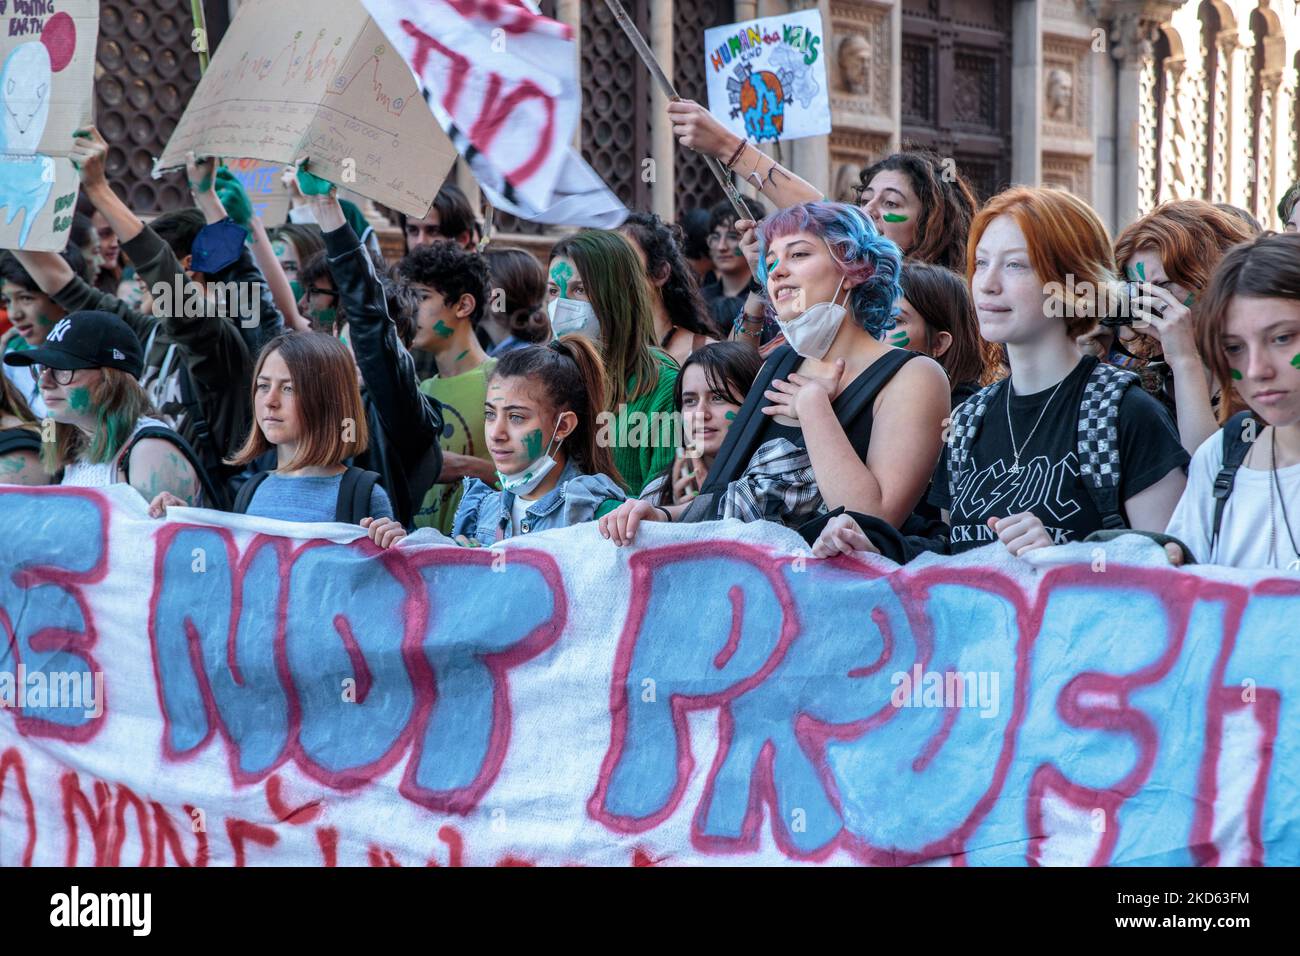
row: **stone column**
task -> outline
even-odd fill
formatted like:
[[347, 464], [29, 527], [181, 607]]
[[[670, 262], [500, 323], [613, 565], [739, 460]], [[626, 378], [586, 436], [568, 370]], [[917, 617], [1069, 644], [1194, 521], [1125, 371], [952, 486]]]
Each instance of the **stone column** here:
[[[652, 81], [651, 104], [651, 150], [655, 176], [651, 191], [653, 211], [666, 221], [675, 220], [675, 162], [676, 144], [666, 110], [668, 99]], [[671, 80], [674, 76], [673, 37], [674, 0], [657, 0], [650, 7], [650, 45], [664, 72]]]
[[1042, 0], [1014, 0], [1012, 11], [1011, 173], [1012, 183], [1038, 185], [1041, 179], [1041, 137], [1043, 92], [1042, 87]]

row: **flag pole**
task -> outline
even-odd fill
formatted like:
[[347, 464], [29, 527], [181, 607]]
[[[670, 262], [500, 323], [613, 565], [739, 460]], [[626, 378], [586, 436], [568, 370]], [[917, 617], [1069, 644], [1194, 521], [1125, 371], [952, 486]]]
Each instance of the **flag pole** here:
[[191, 14], [194, 28], [199, 31], [199, 37], [202, 42], [198, 53], [201, 75], [206, 72], [209, 63], [208, 38], [202, 0], [191, 0]]
[[[671, 101], [681, 101], [680, 97], [644, 38], [623, 7], [620, 0], [605, 0], [606, 5], [646, 66], [659, 89]], [[727, 172], [715, 157], [701, 153], [708, 167], [719, 183], [739, 218], [750, 219], [753, 213], [746, 205]]]

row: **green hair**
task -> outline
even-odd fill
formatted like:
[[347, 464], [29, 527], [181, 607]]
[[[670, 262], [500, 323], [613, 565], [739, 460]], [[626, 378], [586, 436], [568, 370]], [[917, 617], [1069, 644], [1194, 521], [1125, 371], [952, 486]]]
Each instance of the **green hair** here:
[[586, 293], [600, 324], [602, 355], [608, 375], [609, 391], [605, 404], [607, 410], [616, 410], [620, 405], [651, 393], [657, 386], [660, 364], [655, 355], [653, 313], [645, 271], [635, 250], [621, 234], [612, 231], [588, 229], [560, 241], [552, 249], [552, 258], [565, 257], [573, 261], [582, 279]]

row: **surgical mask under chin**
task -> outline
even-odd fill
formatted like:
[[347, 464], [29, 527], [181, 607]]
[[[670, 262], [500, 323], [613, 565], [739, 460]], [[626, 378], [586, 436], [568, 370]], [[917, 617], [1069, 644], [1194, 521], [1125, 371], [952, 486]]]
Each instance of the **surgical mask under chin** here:
[[590, 302], [565, 298], [557, 298], [549, 301], [547, 308], [548, 315], [554, 336], [558, 338], [564, 335], [574, 333], [581, 334], [595, 343], [600, 344], [600, 328], [598, 319]]
[[814, 304], [791, 322], [785, 322], [778, 318], [777, 323], [790, 346], [802, 357], [821, 360], [829, 350], [847, 314], [847, 308], [836, 303], [844, 282], [843, 276], [831, 301]]
[[515, 475], [505, 475], [497, 469], [496, 473], [502, 490], [520, 496], [529, 494], [541, 483], [557, 464], [551, 453], [552, 445], [556, 444], [554, 435], [548, 446], [546, 452]]

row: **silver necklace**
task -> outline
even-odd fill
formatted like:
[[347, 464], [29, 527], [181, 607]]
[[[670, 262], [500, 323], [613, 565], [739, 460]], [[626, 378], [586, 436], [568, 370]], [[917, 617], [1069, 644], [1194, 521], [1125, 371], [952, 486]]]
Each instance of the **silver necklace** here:
[[1024, 443], [1017, 450], [1010, 412], [1010, 403], [1013, 392], [1010, 378], [1007, 378], [1007, 392], [1006, 409], [1008, 429], [1013, 452], [1013, 464], [1009, 470], [1011, 474], [1017, 474], [1021, 470], [1020, 459], [1045, 415], [1065, 379], [1061, 380], [1053, 390], [1034, 425]]
[[1271, 442], [1270, 523], [1270, 551], [1275, 567], [1281, 567], [1276, 546], [1277, 529], [1274, 492], [1276, 491], [1276, 500], [1280, 503], [1288, 540], [1297, 559], [1289, 563], [1286, 569], [1297, 570], [1300, 566], [1300, 548], [1296, 545], [1286, 508], [1277, 472], [1276, 457], [1276, 428], [1271, 431]]

